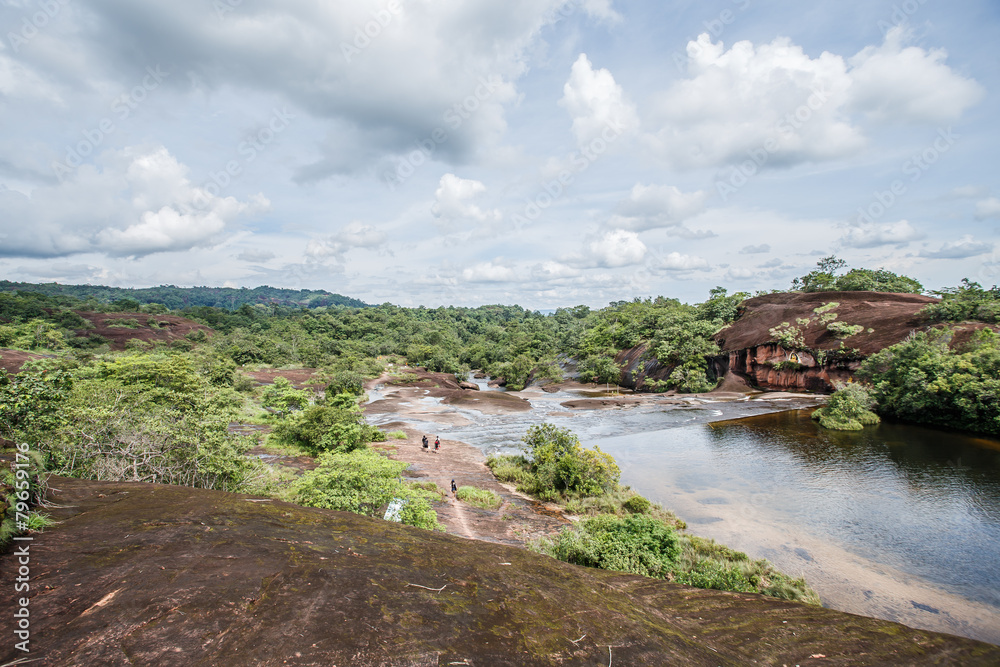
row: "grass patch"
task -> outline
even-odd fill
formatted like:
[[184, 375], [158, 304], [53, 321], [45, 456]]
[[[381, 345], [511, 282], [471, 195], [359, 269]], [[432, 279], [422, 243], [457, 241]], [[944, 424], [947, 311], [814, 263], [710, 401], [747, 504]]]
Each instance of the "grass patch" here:
[[458, 499], [469, 504], [483, 509], [496, 510], [502, 505], [503, 501], [501, 497], [493, 491], [469, 486], [462, 486], [458, 488], [456, 495]]
[[403, 440], [407, 439], [407, 435], [404, 431], [400, 430], [396, 430], [387, 433], [386, 435], [388, 439], [394, 439]]
[[407, 482], [408, 486], [412, 488], [436, 494], [440, 500], [444, 500], [446, 497], [446, 492], [439, 487], [435, 482], [426, 481], [424, 482]]
[[108, 328], [121, 328], [138, 329], [144, 327], [134, 318], [124, 318], [122, 319], [118, 319], [106, 321], [105, 326]]

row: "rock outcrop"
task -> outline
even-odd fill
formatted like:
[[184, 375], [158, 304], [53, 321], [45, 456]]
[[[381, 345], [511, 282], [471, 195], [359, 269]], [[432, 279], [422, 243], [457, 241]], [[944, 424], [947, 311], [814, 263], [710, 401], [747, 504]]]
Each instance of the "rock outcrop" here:
[[[741, 315], [728, 327], [716, 335], [722, 354], [711, 361], [710, 370], [720, 377], [730, 372], [743, 377], [752, 385], [766, 390], [831, 392], [836, 382], [844, 382], [851, 378], [865, 357], [903, 340], [914, 331], [925, 329], [930, 325], [918, 312], [938, 299], [919, 295], [864, 292], [817, 292], [813, 293], [777, 293], [750, 299], [743, 303]], [[839, 304], [828, 313], [836, 314], [835, 322], [858, 327], [859, 333], [840, 338], [815, 311], [831, 303]], [[802, 346], [784, 346], [776, 342], [771, 330], [785, 323], [799, 329]]]
[[[0, 665], [24, 659], [38, 665], [491, 665], [745, 665], [752, 664], [827, 665], [1000, 664], [1000, 647], [807, 605], [753, 595], [694, 589], [658, 580], [574, 566], [526, 550], [429, 532], [355, 515], [300, 507], [277, 501], [183, 487], [52, 478], [54, 517], [59, 523], [29, 542], [31, 591], [17, 595], [30, 597], [30, 654], [15, 650], [10, 632], [0, 647]], [[14, 610], [15, 559], [9, 548], [0, 571], [0, 605]]]

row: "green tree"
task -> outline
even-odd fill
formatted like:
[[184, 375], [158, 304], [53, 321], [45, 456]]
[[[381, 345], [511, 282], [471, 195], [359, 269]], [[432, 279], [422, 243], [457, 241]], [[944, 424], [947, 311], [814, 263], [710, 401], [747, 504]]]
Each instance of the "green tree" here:
[[869, 389], [858, 383], [840, 383], [833, 394], [829, 398], [826, 406], [813, 412], [812, 418], [818, 421], [823, 428], [834, 430], [860, 430], [866, 425], [873, 425], [879, 423], [880, 419], [872, 410], [875, 406], [876, 402]]
[[1000, 435], [1000, 337], [989, 329], [978, 331], [968, 344], [959, 349], [951, 349], [953, 332], [946, 328], [915, 333], [902, 342], [882, 350], [865, 360], [856, 376], [872, 384], [879, 414], [910, 422], [935, 425]]

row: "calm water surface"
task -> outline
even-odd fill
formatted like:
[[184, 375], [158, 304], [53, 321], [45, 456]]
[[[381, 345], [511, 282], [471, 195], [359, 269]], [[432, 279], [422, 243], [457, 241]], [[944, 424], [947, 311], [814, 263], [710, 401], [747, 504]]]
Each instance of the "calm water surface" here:
[[[712, 536], [775, 562], [786, 571], [813, 570], [829, 553], [797, 544], [829, 545], [856, 557], [872, 571], [884, 567], [905, 582], [912, 579], [982, 605], [947, 629], [996, 642], [1000, 637], [1000, 441], [911, 426], [885, 423], [856, 433], [819, 430], [805, 409], [589, 441], [618, 459], [625, 481], [645, 495], [676, 510], [695, 533]], [[879, 615], [933, 627], [947, 611], [911, 592], [898, 610]], [[876, 593], [861, 586], [856, 594], [871, 597]]]

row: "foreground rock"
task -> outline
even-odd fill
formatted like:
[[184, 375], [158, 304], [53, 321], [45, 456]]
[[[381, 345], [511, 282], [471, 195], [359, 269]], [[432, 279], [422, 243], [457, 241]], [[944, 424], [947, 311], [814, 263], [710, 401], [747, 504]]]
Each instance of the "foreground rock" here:
[[[984, 643], [754, 595], [698, 590], [655, 580], [571, 566], [524, 550], [426, 532], [367, 518], [224, 493], [155, 485], [103, 483], [54, 478], [54, 517], [62, 522], [31, 542], [31, 654], [16, 652], [9, 636], [0, 649], [0, 664], [26, 657], [41, 665], [449, 665], [744, 665], [753, 663], [810, 665], [999, 664], [1000, 648]], [[8, 550], [0, 576], [0, 603], [11, 610], [15, 572]]]

